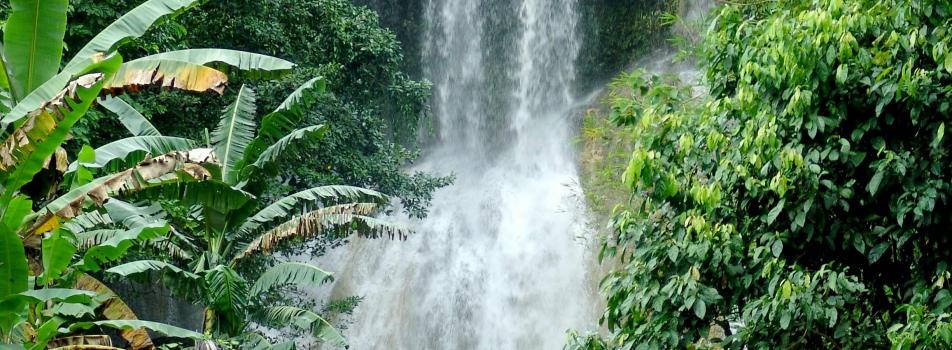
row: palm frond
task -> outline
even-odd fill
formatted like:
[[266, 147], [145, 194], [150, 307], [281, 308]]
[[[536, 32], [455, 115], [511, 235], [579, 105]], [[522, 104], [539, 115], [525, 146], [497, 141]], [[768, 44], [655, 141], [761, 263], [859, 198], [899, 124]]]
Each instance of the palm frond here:
[[84, 251], [90, 248], [101, 244], [114, 237], [125, 230], [121, 229], [98, 229], [96, 230], [91, 230], [75, 234], [77, 241], [77, 247], [80, 252]]
[[277, 286], [289, 284], [293, 284], [305, 286], [318, 286], [333, 280], [332, 274], [311, 264], [299, 262], [283, 262], [269, 269], [257, 279], [251, 290], [251, 295], [257, 295], [268, 291]]
[[[114, 171], [127, 168], [143, 160], [147, 157], [152, 157], [176, 151], [187, 151], [196, 147], [196, 142], [185, 138], [162, 136], [134, 136], [111, 142], [96, 149], [95, 153], [96, 157], [94, 162], [82, 164], [86, 168], [106, 168]], [[78, 163], [74, 162], [69, 165], [67, 172], [74, 172], [78, 167]], [[140, 157], [129, 157], [135, 153], [139, 153]]]
[[204, 209], [210, 209], [220, 213], [226, 213], [240, 208], [257, 197], [250, 193], [233, 187], [223, 182], [215, 180], [208, 180], [204, 181], [187, 181], [169, 182], [136, 192], [136, 198], [145, 199], [173, 199], [185, 206], [199, 205]]
[[205, 272], [205, 280], [208, 287], [209, 306], [218, 311], [225, 313], [241, 314], [246, 310], [249, 303], [248, 296], [247, 282], [234, 270], [223, 265], [217, 265], [212, 269]]
[[121, 44], [142, 36], [154, 25], [176, 16], [193, 6], [199, 4], [200, 0], [148, 0], [127, 13], [108, 26], [87, 43], [87, 45], [80, 49], [70, 62], [66, 66], [63, 71], [70, 72], [83, 67], [82, 61], [94, 56], [98, 53], [109, 53], [117, 49]]
[[244, 157], [245, 149], [254, 137], [256, 126], [254, 119], [256, 111], [255, 103], [256, 99], [255, 93], [250, 87], [243, 85], [239, 91], [235, 101], [224, 109], [222, 117], [218, 126], [211, 135], [211, 140], [217, 155], [221, 161], [222, 169], [222, 180], [229, 184], [233, 185], [237, 183], [240, 169], [236, 167]]
[[25, 96], [58, 73], [64, 46], [63, 41], [66, 31], [68, 0], [41, 1], [13, 0], [9, 2], [8, 17], [5, 22], [3, 37], [4, 46], [3, 55], [8, 64], [4, 64], [8, 70], [2, 75], [7, 76], [9, 71], [9, 84], [14, 96]]
[[182, 61], [166, 60], [144, 60], [124, 63], [114, 77], [106, 82], [104, 90], [114, 96], [130, 92], [137, 92], [144, 87], [156, 86], [168, 89], [176, 89], [201, 93], [206, 92], [214, 92], [220, 95], [223, 94], [228, 78], [224, 73], [213, 68]]
[[145, 188], [153, 187], [164, 183], [186, 181], [190, 177], [191, 181], [208, 179], [211, 174], [198, 164], [212, 163], [216, 162], [212, 150], [202, 149], [197, 149], [187, 152], [172, 152], [143, 162], [131, 169], [112, 175], [101, 177], [85, 185], [74, 189], [48, 204], [38, 212], [39, 216], [27, 233], [27, 238], [44, 233], [59, 226], [58, 223], [72, 218], [82, 213], [84, 204], [89, 200], [100, 207], [109, 198], [118, 193], [128, 191], [139, 191]]
[[[380, 204], [387, 202], [388, 197], [379, 192], [359, 187], [333, 185], [335, 186], [322, 186], [304, 190], [282, 198], [262, 209], [247, 219], [238, 229], [238, 237], [244, 237], [255, 232], [263, 225], [277, 220], [286, 218], [306, 205], [316, 207], [342, 203], [364, 202]], [[370, 214], [367, 210], [362, 210], [363, 215]], [[374, 210], [366, 207], [356, 208]]]
[[268, 164], [277, 161], [286, 149], [295, 142], [301, 140], [315, 141], [323, 138], [327, 131], [327, 127], [323, 125], [316, 125], [308, 127], [297, 129], [291, 132], [287, 135], [281, 138], [261, 152], [251, 164], [254, 168], [262, 169]]
[[156, 223], [166, 222], [164, 221], [165, 214], [163, 209], [160, 204], [144, 205], [137, 205], [115, 199], [111, 199], [103, 205], [109, 215], [110, 219], [128, 228], [132, 228], [144, 226]]
[[326, 91], [326, 80], [322, 77], [318, 76], [302, 84], [293, 92], [286, 97], [286, 99], [271, 113], [278, 113], [286, 111], [291, 111], [298, 108], [306, 108], [313, 100], [315, 96], [322, 94]]
[[291, 306], [275, 306], [266, 309], [263, 315], [263, 322], [270, 325], [279, 327], [294, 326], [311, 332], [311, 334], [320, 340], [341, 347], [347, 347], [347, 340], [326, 320], [319, 315], [309, 310]]
[[88, 231], [95, 228], [113, 224], [113, 222], [106, 213], [96, 210], [89, 210], [91, 211], [86, 211], [79, 215], [62, 224], [62, 227], [77, 235]]
[[[50, 158], [65, 140], [72, 127], [85, 113], [95, 100], [103, 85], [104, 74], [98, 73], [82, 76], [69, 83], [66, 89], [53, 99], [43, 102], [40, 108], [31, 112], [25, 120], [20, 120], [15, 113], [11, 112], [4, 119], [11, 118], [11, 123], [15, 128], [10, 136], [0, 143], [0, 181], [5, 184], [2, 198], [8, 200], [14, 193], [33, 180], [33, 176], [50, 163]], [[46, 88], [42, 86], [30, 95], [42, 93]]]
[[220, 70], [226, 70], [230, 67], [236, 68], [244, 74], [254, 78], [275, 78], [288, 72], [295, 66], [291, 62], [271, 56], [242, 51], [225, 49], [186, 49], [175, 51], [165, 52], [140, 58], [133, 61], [158, 60], [156, 61], [169, 60], [182, 61], [199, 65], [211, 66]]
[[60, 329], [61, 334], [67, 334], [96, 327], [100, 327], [116, 329], [121, 331], [130, 330], [148, 330], [171, 337], [186, 338], [197, 340], [203, 339], [206, 337], [200, 333], [169, 325], [151, 321], [133, 320], [104, 320], [92, 322], [78, 322], [74, 323], [67, 329]]
[[[151, 239], [140, 243], [142, 247], [156, 253], [166, 254], [168, 256], [175, 259], [190, 259], [193, 255], [190, 251], [175, 243], [166, 236]], [[120, 229], [99, 229], [97, 230], [91, 230], [75, 234], [77, 242], [77, 248], [80, 252], [85, 251], [92, 247], [100, 245], [124, 231]]]
[[259, 253], [271, 253], [280, 243], [296, 239], [308, 239], [323, 234], [332, 234], [341, 235], [356, 233], [365, 237], [376, 238], [382, 236], [405, 238], [411, 231], [404, 227], [364, 215], [372, 213], [376, 210], [378, 204], [370, 203], [352, 203], [318, 209], [292, 219], [270, 230], [259, 236], [247, 245], [234, 260], [240, 260]]
[[130, 262], [107, 269], [106, 272], [126, 277], [137, 274], [150, 271], [161, 272], [165, 272], [166, 271], [192, 279], [197, 279], [199, 276], [168, 263], [155, 260], [140, 260], [138, 261]]
[[128, 250], [136, 244], [149, 241], [167, 235], [170, 229], [167, 223], [156, 223], [117, 232], [100, 244], [88, 248], [83, 255], [81, 263], [74, 265], [82, 271], [91, 271], [101, 269], [100, 264], [117, 261], [125, 255]]
[[293, 92], [273, 111], [263, 117], [256, 137], [248, 147], [251, 157], [247, 157], [249, 162], [256, 158], [270, 145], [299, 127], [303, 119], [303, 111], [311, 105], [318, 95], [323, 94], [326, 88], [326, 83], [323, 77], [316, 77], [304, 83]]

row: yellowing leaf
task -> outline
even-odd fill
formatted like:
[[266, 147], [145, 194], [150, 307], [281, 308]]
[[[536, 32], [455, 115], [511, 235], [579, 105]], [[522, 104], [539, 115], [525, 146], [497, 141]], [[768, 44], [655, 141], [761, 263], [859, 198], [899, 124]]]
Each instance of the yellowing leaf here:
[[215, 92], [221, 95], [228, 80], [225, 74], [215, 69], [187, 62], [168, 60], [138, 60], [123, 64], [112, 80], [107, 82], [104, 89], [114, 95], [118, 95], [125, 92], [138, 92], [142, 87], [155, 86], [171, 89], [178, 89], [196, 92]]
[[61, 226], [60, 220], [56, 216], [52, 216], [40, 224], [36, 230], [38, 232], [49, 232], [55, 230]]

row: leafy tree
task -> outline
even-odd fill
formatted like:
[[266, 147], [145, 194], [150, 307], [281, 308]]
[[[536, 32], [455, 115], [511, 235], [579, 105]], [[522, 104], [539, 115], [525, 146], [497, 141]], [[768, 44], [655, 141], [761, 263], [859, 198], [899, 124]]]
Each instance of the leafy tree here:
[[[224, 109], [218, 126], [209, 136], [211, 160], [202, 165], [212, 170], [201, 176], [181, 177], [139, 189], [133, 199], [171, 199], [187, 208], [186, 219], [199, 225], [185, 225], [179, 237], [171, 237], [169, 246], [152, 246], [168, 253], [157, 253], [152, 259], [136, 261], [111, 268], [107, 272], [127, 276], [149, 271], [168, 272], [184, 295], [205, 306], [205, 334], [228, 338], [247, 337], [250, 333], [249, 322], [282, 327], [292, 325], [305, 329], [320, 339], [338, 345], [346, 345], [345, 341], [330, 323], [312, 311], [283, 304], [287, 299], [268, 297], [270, 292], [284, 285], [319, 285], [331, 280], [331, 274], [309, 264], [280, 261], [259, 276], [258, 269], [248, 267], [248, 262], [258, 262], [282, 243], [353, 232], [371, 236], [382, 234], [403, 236], [407, 231], [369, 217], [389, 200], [378, 192], [350, 186], [321, 186], [280, 197], [267, 206], [259, 196], [268, 178], [283, 162], [282, 153], [293, 148], [295, 143], [319, 139], [327, 130], [323, 124], [294, 129], [324, 88], [323, 78], [313, 78], [285, 99], [277, 109], [263, 117], [260, 129], [256, 124], [256, 94], [249, 86], [242, 86], [233, 103]], [[136, 136], [113, 142], [90, 152], [89, 157], [70, 166], [70, 171], [78, 180], [84, 170], [122, 168], [124, 163], [152, 164], [157, 162], [139, 162], [144, 155], [165, 152], [206, 153], [199, 150], [186, 151], [197, 143], [183, 138], [162, 136], [143, 116], [119, 99], [103, 101]], [[104, 240], [112, 235], [95, 235], [92, 240]], [[79, 188], [77, 192], [90, 192], [87, 185]], [[187, 268], [176, 267], [178, 263], [188, 264]]]
[[[612, 105], [612, 119], [633, 128], [637, 143], [622, 181], [632, 189], [637, 209], [617, 213], [612, 223], [615, 230], [601, 249], [605, 259], [621, 264], [601, 284], [609, 300], [602, 321], [610, 332], [609, 339], [576, 339], [579, 348], [706, 348], [771, 349], [775, 348], [928, 349], [952, 347], [949, 238], [952, 216], [948, 215], [952, 164], [944, 128], [952, 119], [949, 100], [952, 95], [952, 4], [946, 1], [889, 1], [839, 0], [804, 2], [788, 1], [729, 4], [720, 9], [701, 51], [710, 96], [699, 97], [671, 77], [649, 77], [637, 72], [623, 77], [624, 88]], [[721, 332], [708, 332], [716, 324]]]
[[[313, 104], [300, 126], [321, 124], [334, 125], [319, 147], [313, 146], [296, 159], [298, 166], [281, 170], [280, 177], [274, 177], [268, 192], [273, 196], [321, 185], [350, 184], [374, 189], [399, 197], [407, 212], [415, 216], [424, 216], [433, 191], [448, 184], [451, 179], [418, 172], [409, 174], [402, 170], [419, 155], [413, 148], [420, 125], [426, 125], [430, 83], [413, 80], [400, 71], [404, 59], [394, 34], [380, 27], [376, 14], [347, 0], [267, 1], [240, 0], [221, 2], [208, 2], [172, 22], [167, 23], [126, 48], [126, 55], [143, 55], [195, 46], [208, 46], [268, 53], [302, 65], [292, 74], [270, 83], [259, 84], [260, 103], [264, 109], [275, 109], [281, 101], [278, 97], [286, 95], [314, 76], [322, 76], [332, 83], [328, 88], [332, 94], [321, 95], [319, 103]], [[156, 124], [163, 133], [201, 139], [203, 130], [213, 128], [218, 119], [215, 111], [224, 107], [223, 102], [211, 98], [170, 92], [138, 97], [130, 102], [152, 120], [163, 120]], [[92, 32], [135, 3], [123, 0], [79, 0], [73, 2], [74, 24], [66, 42], [82, 41]], [[77, 129], [74, 149], [83, 144], [100, 145], [121, 138], [121, 125], [97, 110]]]

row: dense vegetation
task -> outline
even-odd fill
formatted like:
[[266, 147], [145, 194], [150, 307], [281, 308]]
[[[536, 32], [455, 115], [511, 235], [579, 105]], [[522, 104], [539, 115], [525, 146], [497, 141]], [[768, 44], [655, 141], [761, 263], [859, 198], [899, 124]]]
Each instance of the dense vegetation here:
[[[288, 93], [314, 76], [323, 76], [328, 83], [328, 92], [308, 112], [303, 125], [325, 124], [333, 126], [320, 144], [302, 149], [294, 161], [301, 166], [284, 169], [270, 186], [270, 193], [284, 193], [322, 185], [346, 184], [364, 186], [399, 197], [407, 212], [415, 216], [424, 216], [433, 190], [448, 184], [450, 179], [421, 173], [407, 174], [400, 169], [418, 157], [414, 147], [419, 127], [427, 124], [430, 83], [410, 79], [401, 69], [405, 67], [402, 51], [393, 33], [380, 27], [377, 14], [348, 0], [266, 1], [241, 0], [208, 2], [150, 31], [144, 38], [122, 48], [123, 54], [135, 56], [190, 47], [213, 47], [269, 54], [298, 64], [294, 73], [269, 81], [253, 82], [262, 109], [274, 109]], [[228, 100], [170, 92], [131, 97], [130, 101], [152, 120], [163, 120], [156, 125], [164, 134], [199, 139], [218, 122], [219, 112]], [[74, 47], [140, 2], [120, 0], [71, 1], [72, 12], [66, 42], [68, 47]], [[125, 136], [115, 119], [100, 111], [92, 113], [79, 124], [72, 150], [84, 144], [98, 146]], [[232, 84], [244, 83], [247, 76], [237, 75]], [[236, 92], [228, 90], [226, 97]]]
[[577, 64], [579, 76], [584, 78], [577, 90], [585, 92], [595, 89], [620, 71], [629, 68], [635, 58], [644, 56], [665, 45], [666, 29], [663, 14], [678, 11], [679, 1], [656, 0], [638, 1], [608, 0], [579, 2], [580, 22], [580, 34], [584, 39]]
[[952, 49], [952, 4], [946, 1], [835, 1], [730, 2], [718, 10], [699, 52], [708, 95], [701, 96], [672, 77], [633, 72], [620, 78], [612, 101], [611, 120], [634, 131], [633, 153], [621, 179], [632, 191], [632, 208], [616, 214], [601, 254], [616, 267], [601, 283], [608, 302], [602, 321], [610, 333], [604, 338], [575, 339], [574, 346], [591, 349], [731, 348], [738, 349], [813, 348], [851, 348], [935, 349], [952, 347], [949, 236], [952, 219], [948, 214], [952, 175], [946, 126], [952, 119]]
[[[389, 197], [377, 191], [337, 184], [354, 172], [360, 181], [404, 193], [407, 212], [422, 216], [431, 191], [447, 182], [424, 174], [404, 175], [399, 169], [415, 155], [393, 141], [410, 132], [425, 110], [426, 84], [412, 81], [398, 71], [400, 54], [392, 36], [376, 27], [375, 16], [346, 2], [322, 2], [320, 6], [300, 7], [338, 20], [325, 30], [341, 36], [368, 35], [379, 42], [362, 42], [353, 37], [329, 42], [326, 50], [340, 54], [331, 61], [301, 67], [280, 58], [232, 49], [171, 49], [184, 27], [174, 19], [201, 4], [193, 0], [148, 0], [123, 13], [101, 3], [70, 3], [65, 0], [13, 0], [7, 8], [0, 73], [0, 110], [2, 118], [0, 153], [0, 345], [5, 349], [46, 349], [74, 344], [111, 345], [108, 329], [116, 329], [126, 346], [135, 349], [154, 349], [153, 335], [167, 335], [162, 348], [186, 346], [253, 349], [291, 349], [295, 338], [271, 345], [282, 333], [265, 333], [262, 327], [297, 328], [319, 340], [343, 347], [347, 342], [321, 314], [354, 307], [350, 298], [316, 311], [294, 302], [289, 287], [322, 285], [333, 277], [314, 265], [274, 258], [270, 254], [280, 248], [303, 247], [316, 239], [338, 239], [351, 235], [404, 237], [406, 230], [373, 218], [389, 205]], [[145, 274], [157, 278], [188, 300], [205, 307], [201, 333], [140, 319], [98, 278], [105, 275], [129, 276]], [[151, 109], [156, 125], [128, 102], [136, 99]], [[261, 90], [257, 92], [248, 84], [284, 79]], [[413, 124], [404, 130], [385, 125], [387, 119]], [[336, 85], [328, 91], [328, 77], [355, 81]], [[215, 115], [215, 126], [206, 129], [202, 117]], [[324, 158], [313, 158], [323, 146], [333, 148]], [[259, 109], [258, 100], [269, 101], [268, 109]], [[361, 24], [356, 33], [341, 28]], [[298, 55], [313, 54], [313, 49], [301, 49]], [[64, 148], [71, 135], [77, 144]], [[82, 14], [70, 24], [68, 14]], [[315, 29], [301, 25], [283, 29]], [[229, 81], [247, 83], [229, 88]], [[335, 134], [335, 122], [345, 127]], [[163, 136], [169, 130], [182, 136]], [[178, 118], [163, 119], [165, 112]], [[280, 85], [302, 81], [293, 87]]]
[[[427, 124], [429, 83], [410, 78], [420, 68], [405, 61], [395, 34], [382, 28], [376, 14], [347, 0], [204, 1], [196, 0], [11, 0], [0, 5], [4, 19], [0, 76], [0, 349], [41, 350], [77, 341], [140, 348], [294, 349], [301, 334], [336, 347], [348, 344], [329, 315], [353, 309], [356, 298], [299, 303], [294, 288], [319, 286], [334, 279], [329, 271], [273, 253], [310, 253], [355, 234], [367, 237], [405, 237], [406, 229], [375, 218], [388, 210], [393, 194], [408, 215], [424, 216], [433, 191], [449, 183], [450, 178], [401, 171], [416, 158], [415, 143]], [[586, 141], [609, 143], [591, 165], [600, 176], [588, 185], [597, 210], [618, 202], [599, 256], [611, 270], [600, 285], [607, 299], [601, 322], [606, 334], [571, 338], [571, 349], [701, 349], [845, 348], [952, 349], [952, 296], [949, 241], [952, 162], [946, 128], [952, 118], [952, 3], [942, 0], [731, 1], [716, 10], [702, 42], [687, 40], [704, 75], [700, 90], [673, 77], [637, 71], [621, 75], [611, 86], [609, 116], [613, 130], [586, 118]], [[647, 1], [636, 6], [609, 0], [581, 4], [589, 36], [578, 72], [596, 82], [657, 42], [677, 2]], [[201, 307], [201, 331], [141, 320], [104, 282], [136, 278], [157, 280], [180, 298]], [[393, 11], [418, 16], [386, 23], [406, 36], [419, 31], [419, 7], [406, 3]], [[625, 185], [623, 193], [612, 193], [611, 180]]]

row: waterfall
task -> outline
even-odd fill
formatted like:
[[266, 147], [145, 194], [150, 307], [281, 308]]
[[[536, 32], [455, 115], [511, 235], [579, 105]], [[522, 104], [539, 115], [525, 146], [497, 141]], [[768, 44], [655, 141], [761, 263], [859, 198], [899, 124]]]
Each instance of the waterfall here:
[[353, 316], [353, 322], [344, 333], [356, 349], [561, 349], [568, 329], [590, 329], [596, 325], [597, 305], [594, 247], [587, 228], [572, 143], [576, 125], [575, 62], [580, 47], [575, 0], [430, 0], [427, 6], [423, 54], [425, 75], [434, 83], [433, 112], [437, 122], [436, 139], [416, 169], [440, 174], [453, 173], [457, 176], [455, 184], [436, 193], [429, 216], [422, 220], [402, 220], [416, 232], [408, 241], [356, 240], [330, 254], [319, 263], [337, 273], [333, 296], [359, 295], [365, 297]]

